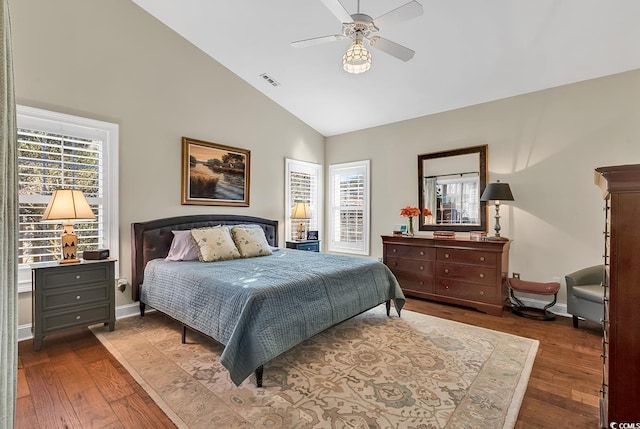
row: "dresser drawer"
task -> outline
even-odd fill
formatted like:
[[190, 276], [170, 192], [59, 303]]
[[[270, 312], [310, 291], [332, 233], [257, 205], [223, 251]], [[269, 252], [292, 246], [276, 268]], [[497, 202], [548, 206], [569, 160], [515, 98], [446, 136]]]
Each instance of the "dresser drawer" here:
[[495, 287], [497, 281], [495, 268], [471, 265], [437, 262], [435, 274], [436, 278], [448, 280], [462, 280], [469, 282], [487, 285]]
[[423, 275], [433, 277], [434, 261], [425, 261], [413, 259], [406, 259], [394, 257], [387, 257], [386, 265], [394, 272], [399, 271], [422, 276]]
[[109, 278], [110, 268], [108, 264], [93, 264], [84, 266], [64, 267], [54, 270], [48, 270], [44, 272], [41, 287], [44, 289], [48, 289], [82, 284], [104, 282], [106, 283]]
[[434, 279], [430, 277], [424, 277], [414, 276], [402, 273], [397, 273], [395, 275], [403, 291], [414, 291], [432, 294], [434, 290]]
[[489, 285], [481, 285], [451, 280], [445, 280], [439, 279], [435, 285], [435, 293], [453, 297], [489, 303], [496, 303], [496, 288]]
[[435, 249], [431, 247], [401, 245], [391, 244], [386, 245], [386, 253], [387, 257], [408, 258], [412, 259], [429, 260], [435, 260]]
[[109, 319], [110, 305], [107, 304], [98, 305], [71, 309], [67, 311], [59, 312], [51, 312], [43, 313], [42, 318], [43, 325], [42, 330], [44, 334], [77, 326], [87, 326], [93, 323], [103, 322]]
[[79, 288], [59, 288], [49, 290], [43, 293], [42, 300], [42, 310], [46, 311], [65, 308], [65, 307], [89, 304], [95, 302], [108, 302], [110, 290], [106, 284], [97, 284], [95, 287], [87, 286]]
[[467, 264], [480, 265], [490, 267], [496, 267], [497, 263], [497, 253], [475, 250], [455, 249], [449, 248], [438, 248], [436, 256], [437, 261], [452, 262]]

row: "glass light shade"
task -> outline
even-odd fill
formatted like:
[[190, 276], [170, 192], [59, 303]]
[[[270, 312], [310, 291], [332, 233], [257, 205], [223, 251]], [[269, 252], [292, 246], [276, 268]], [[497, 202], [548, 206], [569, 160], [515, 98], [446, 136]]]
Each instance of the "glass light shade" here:
[[371, 67], [372, 60], [371, 55], [367, 49], [364, 46], [362, 40], [354, 40], [343, 56], [343, 67], [345, 71], [354, 74], [359, 74], [368, 71]]

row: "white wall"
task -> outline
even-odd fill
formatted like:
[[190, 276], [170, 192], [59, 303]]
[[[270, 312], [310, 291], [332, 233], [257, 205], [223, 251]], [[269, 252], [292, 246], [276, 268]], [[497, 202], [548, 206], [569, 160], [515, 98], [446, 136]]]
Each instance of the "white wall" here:
[[[603, 203], [600, 191], [594, 184], [593, 169], [600, 166], [640, 163], [640, 70], [625, 73], [430, 116], [328, 138], [326, 142], [326, 165], [371, 158], [372, 257], [382, 256], [381, 235], [391, 233], [393, 225], [406, 221], [398, 213], [403, 206], [418, 204], [417, 154], [488, 144], [489, 182], [499, 179], [510, 184], [515, 200], [501, 205], [501, 234], [512, 239], [509, 272], [519, 272], [525, 280], [548, 281], [584, 267], [602, 262], [603, 246]], [[490, 221], [489, 234], [493, 234], [495, 211], [493, 205], [489, 209]], [[559, 302], [567, 302], [564, 287], [559, 298]]]
[[[284, 157], [323, 164], [324, 160], [324, 138], [128, 0], [10, 0], [14, 55], [16, 99], [21, 104], [120, 124], [120, 276], [130, 278], [130, 223], [175, 215], [207, 213], [233, 213], [258, 216], [285, 221], [284, 204]], [[181, 155], [181, 139], [182, 135], [251, 150], [250, 208], [198, 206], [180, 205]], [[31, 295], [26, 293], [19, 296], [19, 325], [31, 322]], [[124, 293], [116, 292], [118, 306], [130, 302], [130, 288]], [[282, 227], [280, 241], [285, 240]]]

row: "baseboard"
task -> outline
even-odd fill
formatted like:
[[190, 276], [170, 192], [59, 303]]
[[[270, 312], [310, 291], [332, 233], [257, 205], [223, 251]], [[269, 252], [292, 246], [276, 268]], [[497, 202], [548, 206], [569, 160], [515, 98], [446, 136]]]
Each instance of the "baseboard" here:
[[[140, 314], [140, 310], [139, 303], [134, 303], [118, 306], [115, 311], [116, 320], [125, 318], [135, 316]], [[33, 338], [32, 330], [32, 324], [27, 324], [18, 326], [18, 341], [28, 340]], [[144, 312], [150, 312], [155, 311], [147, 306], [147, 310]]]

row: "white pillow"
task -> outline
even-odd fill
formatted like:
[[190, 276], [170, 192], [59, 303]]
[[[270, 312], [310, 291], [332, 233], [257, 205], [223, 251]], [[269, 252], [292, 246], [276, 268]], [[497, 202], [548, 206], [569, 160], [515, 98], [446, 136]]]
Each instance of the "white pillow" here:
[[182, 230], [178, 231], [172, 231], [174, 237], [171, 244], [168, 255], [164, 260], [171, 261], [191, 261], [199, 259], [199, 251], [197, 246], [193, 240], [191, 235], [190, 230]]
[[272, 250], [268, 243], [263, 229], [257, 225], [239, 225], [231, 228], [231, 235], [240, 254], [244, 258], [272, 255]]
[[233, 259], [239, 258], [240, 254], [231, 237], [228, 227], [220, 226], [221, 227], [204, 228], [191, 230], [191, 234], [199, 250], [199, 260], [205, 262], [209, 262]]

